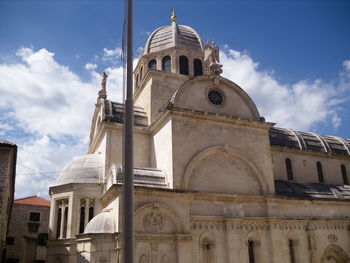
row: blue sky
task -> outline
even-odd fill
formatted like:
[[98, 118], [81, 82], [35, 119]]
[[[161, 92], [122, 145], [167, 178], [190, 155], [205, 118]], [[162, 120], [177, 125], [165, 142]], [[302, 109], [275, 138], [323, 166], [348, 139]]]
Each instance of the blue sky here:
[[[110, 75], [108, 85], [109, 98], [120, 101], [122, 72], [120, 60], [120, 49], [122, 41], [122, 26], [124, 18], [124, 1], [110, 0], [0, 0], [0, 134], [0, 140], [9, 140], [18, 144], [19, 148], [16, 196], [21, 197], [32, 194], [47, 196], [47, 186], [53, 184], [58, 173], [69, 160], [86, 152], [91, 117], [100, 83], [100, 75], [105, 69]], [[200, 34], [204, 42], [210, 39], [216, 41], [221, 49], [221, 59], [224, 66], [224, 76], [237, 83], [251, 95], [262, 114], [270, 121], [280, 126], [349, 138], [350, 118], [350, 1], [306, 1], [233, 1], [169, 1], [165, 0], [149, 1], [135, 1], [134, 53], [136, 58], [151, 31], [160, 26], [170, 24], [170, 9], [175, 8], [179, 23], [191, 26]]]

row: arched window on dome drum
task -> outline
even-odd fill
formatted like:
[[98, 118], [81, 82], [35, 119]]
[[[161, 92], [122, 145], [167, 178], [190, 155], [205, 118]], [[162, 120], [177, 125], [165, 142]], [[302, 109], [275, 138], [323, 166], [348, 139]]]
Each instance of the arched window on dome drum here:
[[149, 61], [148, 65], [149, 69], [156, 70], [157, 68], [157, 61], [154, 59], [153, 59]]
[[189, 75], [189, 68], [188, 59], [187, 57], [182, 55], [182, 56], [179, 57], [180, 70], [180, 74]]
[[318, 161], [316, 164], [317, 169], [318, 179], [320, 183], [324, 183], [323, 169], [322, 168], [321, 162]]
[[84, 232], [85, 224], [85, 207], [81, 207], [80, 210], [80, 222], [79, 229], [79, 233], [83, 233]]
[[254, 247], [254, 241], [250, 239], [248, 241], [248, 255], [249, 263], [255, 263]]
[[163, 56], [162, 63], [162, 70], [166, 72], [171, 72], [171, 57], [169, 56], [165, 56], [164, 58]]
[[344, 185], [349, 185], [349, 180], [348, 180], [346, 168], [344, 164], [342, 164], [341, 167], [341, 171]]
[[288, 243], [289, 253], [290, 263], [295, 263], [295, 254], [294, 241], [292, 239], [288, 239]]
[[57, 219], [56, 223], [57, 221], [56, 225], [57, 223], [56, 234], [56, 238], [59, 238], [60, 237], [61, 227], [62, 210], [61, 208], [58, 208], [57, 215]]
[[203, 70], [202, 61], [199, 59], [194, 59], [194, 76], [199, 76], [203, 75]]
[[286, 158], [285, 161], [287, 175], [287, 179], [292, 181], [293, 179], [293, 172], [291, 160], [288, 158]]

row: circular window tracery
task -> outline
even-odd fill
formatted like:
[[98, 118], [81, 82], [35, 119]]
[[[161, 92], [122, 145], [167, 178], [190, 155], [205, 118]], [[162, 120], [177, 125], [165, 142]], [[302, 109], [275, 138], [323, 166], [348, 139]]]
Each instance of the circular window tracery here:
[[224, 98], [221, 92], [217, 90], [210, 90], [208, 93], [208, 98], [211, 103], [215, 105], [221, 105], [223, 102]]

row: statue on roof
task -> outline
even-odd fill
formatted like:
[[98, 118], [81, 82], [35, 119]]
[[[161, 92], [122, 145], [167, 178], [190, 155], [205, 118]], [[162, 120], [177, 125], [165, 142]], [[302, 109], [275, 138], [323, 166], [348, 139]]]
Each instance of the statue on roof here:
[[98, 93], [98, 99], [103, 98], [101, 99], [105, 99], [107, 98], [106, 85], [108, 75], [107, 75], [104, 71], [102, 75], [101, 88]]
[[222, 73], [223, 72], [221, 68], [223, 66], [220, 64], [219, 53], [219, 48], [214, 41], [208, 41], [206, 45], [205, 43], [204, 50], [204, 61], [206, 68], [207, 74], [211, 75], [212, 74], [216, 74], [218, 75]]

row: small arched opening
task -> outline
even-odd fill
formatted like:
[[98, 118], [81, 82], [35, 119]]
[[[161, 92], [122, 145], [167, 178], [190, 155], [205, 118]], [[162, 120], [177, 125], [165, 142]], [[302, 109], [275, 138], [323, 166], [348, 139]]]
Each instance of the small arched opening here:
[[202, 61], [199, 59], [194, 59], [194, 76], [199, 76], [203, 75], [203, 70]]
[[162, 70], [166, 72], [171, 72], [171, 57], [169, 56], [165, 56], [164, 58], [163, 56], [162, 63]]
[[180, 74], [187, 75], [189, 75], [189, 69], [188, 58], [185, 56], [183, 55], [179, 57], [180, 70]]

